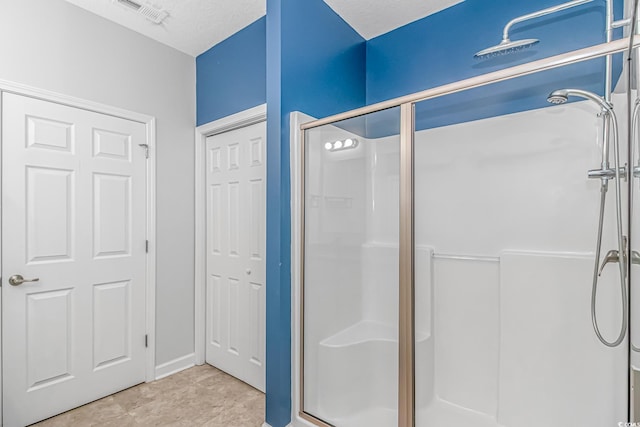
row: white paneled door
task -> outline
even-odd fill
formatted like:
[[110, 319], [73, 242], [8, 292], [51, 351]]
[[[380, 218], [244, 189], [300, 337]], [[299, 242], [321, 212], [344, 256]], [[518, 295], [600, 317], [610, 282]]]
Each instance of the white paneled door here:
[[206, 361], [262, 391], [265, 385], [265, 223], [265, 157], [266, 123], [260, 123], [207, 138], [206, 147], [207, 264], [206, 309]]
[[[145, 381], [145, 186], [145, 150], [137, 145], [146, 143], [145, 124], [13, 94], [2, 94], [2, 325], [3, 421], [5, 427], [24, 426]], [[20, 282], [18, 275], [27, 280], [40, 280]]]

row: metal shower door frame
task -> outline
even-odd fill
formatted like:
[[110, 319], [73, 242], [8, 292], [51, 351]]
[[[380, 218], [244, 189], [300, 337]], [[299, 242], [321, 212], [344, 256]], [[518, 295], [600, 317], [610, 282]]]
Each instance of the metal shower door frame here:
[[[398, 427], [415, 427], [415, 319], [414, 294], [415, 283], [414, 254], [414, 161], [414, 117], [415, 103], [540, 72], [590, 60], [626, 51], [631, 43], [629, 37], [617, 40], [593, 46], [474, 77], [335, 115], [301, 124], [299, 128], [299, 180], [298, 184], [299, 229], [293, 231], [299, 235], [299, 265], [292, 267], [292, 277], [299, 273], [300, 288], [298, 317], [300, 328], [298, 339], [300, 344], [298, 373], [299, 377], [298, 414], [298, 418], [320, 427], [335, 427], [305, 411], [304, 406], [304, 318], [305, 208], [306, 131], [314, 128], [400, 106], [400, 235], [399, 247], [400, 255], [399, 284], [399, 348], [398, 395]], [[640, 37], [633, 40], [633, 49], [640, 47]], [[640, 384], [640, 374], [630, 380]], [[634, 406], [629, 399], [630, 407], [640, 406], [640, 402]]]

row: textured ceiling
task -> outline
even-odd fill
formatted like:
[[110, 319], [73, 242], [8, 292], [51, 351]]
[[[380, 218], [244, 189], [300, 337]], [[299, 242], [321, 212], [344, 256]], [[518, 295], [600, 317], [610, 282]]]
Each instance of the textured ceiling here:
[[[169, 15], [163, 23], [158, 25], [152, 23], [139, 14], [113, 0], [65, 0], [71, 3], [195, 57], [240, 30], [264, 15], [266, 11], [266, 0], [135, 0], [139, 3], [165, 9]], [[372, 38], [461, 2], [462, 0], [323, 0], [365, 39]]]
[[65, 0], [71, 3], [190, 55], [196, 56], [240, 30], [264, 15], [266, 11], [266, 4], [264, 0], [135, 0], [139, 3], [165, 9], [169, 15], [163, 23], [158, 25], [154, 24], [130, 9], [117, 3], [113, 0]]
[[375, 37], [459, 3], [464, 0], [323, 0], [364, 38], [368, 40]]

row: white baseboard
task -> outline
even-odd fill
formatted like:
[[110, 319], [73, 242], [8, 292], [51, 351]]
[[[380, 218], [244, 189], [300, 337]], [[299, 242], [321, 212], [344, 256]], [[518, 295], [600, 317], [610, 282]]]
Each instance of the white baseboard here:
[[195, 366], [195, 353], [191, 353], [160, 365], [156, 366], [155, 371], [155, 379], [157, 380], [168, 376], [189, 368]]

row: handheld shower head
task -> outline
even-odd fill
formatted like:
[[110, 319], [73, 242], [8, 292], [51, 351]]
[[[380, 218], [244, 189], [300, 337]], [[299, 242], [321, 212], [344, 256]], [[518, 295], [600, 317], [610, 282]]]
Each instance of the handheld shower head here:
[[558, 105], [566, 103], [568, 100], [568, 95], [566, 90], [557, 90], [548, 95], [547, 102]]
[[574, 96], [579, 97], [590, 100], [598, 104], [604, 111], [608, 111], [610, 113], [614, 113], [611, 104], [606, 101], [601, 97], [591, 92], [578, 89], [559, 89], [549, 94], [547, 101], [553, 104], [562, 104], [568, 101], [569, 96]]
[[474, 57], [477, 59], [483, 59], [501, 55], [507, 54], [528, 48], [540, 42], [538, 39], [528, 39], [512, 41], [508, 39], [503, 39], [499, 44], [482, 50], [475, 53]]

